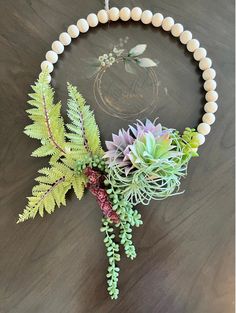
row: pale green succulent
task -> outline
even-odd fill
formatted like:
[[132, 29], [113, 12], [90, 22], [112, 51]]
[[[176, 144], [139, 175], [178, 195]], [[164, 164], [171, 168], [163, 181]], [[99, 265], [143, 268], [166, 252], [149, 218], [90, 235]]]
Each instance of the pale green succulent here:
[[130, 152], [128, 156], [132, 163], [135, 168], [141, 168], [146, 169], [147, 167], [151, 167], [153, 172], [163, 161], [178, 157], [182, 155], [183, 152], [174, 150], [177, 147], [174, 145], [172, 145], [172, 140], [169, 131], [165, 131], [159, 136], [155, 138], [153, 134], [149, 132], [137, 139], [135, 141], [133, 145], [130, 145]]

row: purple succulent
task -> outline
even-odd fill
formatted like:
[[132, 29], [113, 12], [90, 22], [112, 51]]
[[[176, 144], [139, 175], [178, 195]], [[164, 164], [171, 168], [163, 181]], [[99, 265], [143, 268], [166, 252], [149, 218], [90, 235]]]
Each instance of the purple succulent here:
[[130, 135], [130, 130], [129, 128], [126, 132], [123, 128], [121, 131], [120, 129], [118, 135], [112, 134], [112, 141], [106, 141], [106, 146], [108, 150], [105, 152], [105, 156], [108, 160], [108, 162], [111, 166], [114, 162], [120, 166], [123, 167], [129, 166], [131, 163], [128, 157], [129, 151], [130, 153], [129, 146], [132, 145], [135, 139], [134, 137]]
[[127, 175], [133, 167], [133, 165], [130, 156], [130, 152], [132, 147], [137, 139], [141, 139], [147, 134], [152, 134], [155, 139], [163, 137], [171, 132], [170, 130], [163, 130], [161, 124], [155, 124], [156, 119], [153, 123], [147, 119], [145, 123], [138, 121], [134, 126], [130, 125], [127, 131], [123, 129], [119, 131], [118, 135], [112, 134], [112, 141], [106, 141], [107, 150], [105, 153], [105, 157], [108, 161], [109, 166], [116, 165], [125, 169], [125, 174]]
[[160, 123], [156, 125], [155, 126], [156, 119], [153, 123], [148, 119], [147, 118], [145, 124], [139, 120], [137, 121], [139, 122], [134, 125], [137, 127], [130, 125], [129, 128], [134, 136], [136, 138], [134, 139], [139, 138], [142, 136], [147, 133], [152, 133], [155, 138], [156, 138], [162, 135], [163, 133], [162, 127]]

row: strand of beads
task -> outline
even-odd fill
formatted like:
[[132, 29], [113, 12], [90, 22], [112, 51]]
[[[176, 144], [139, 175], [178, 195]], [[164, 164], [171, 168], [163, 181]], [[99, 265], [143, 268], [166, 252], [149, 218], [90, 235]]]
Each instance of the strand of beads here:
[[[179, 23], [176, 23], [172, 17], [165, 17], [160, 13], [153, 14], [150, 10], [143, 10], [139, 7], [135, 7], [131, 10], [125, 6], [121, 9], [114, 7], [107, 10], [101, 10], [96, 14], [92, 13], [88, 15], [87, 19], [79, 19], [76, 25], [70, 25], [67, 30], [67, 32], [60, 33], [59, 40], [52, 42], [52, 49], [46, 53], [46, 60], [41, 63], [41, 69], [43, 70], [48, 67], [49, 73], [53, 73], [54, 65], [58, 60], [58, 56], [64, 52], [64, 47], [69, 45], [73, 39], [77, 38], [82, 33], [86, 33], [90, 27], [96, 27], [99, 23], [104, 24], [110, 21], [114, 22], [120, 20], [125, 21], [132, 20], [136, 22], [140, 21], [144, 24], [151, 24], [157, 28], [161, 28], [165, 31], [169, 31], [174, 37], [179, 38], [180, 42], [185, 45], [188, 51], [192, 53], [195, 60], [199, 63], [199, 67], [203, 72], [202, 76], [205, 82], [204, 87], [206, 93], [205, 97], [206, 103], [204, 107], [205, 113], [202, 118], [202, 122], [197, 126], [197, 136], [201, 146], [205, 141], [205, 136], [209, 134], [211, 130], [211, 126], [215, 121], [215, 113], [218, 108], [217, 102], [218, 94], [216, 90], [217, 85], [215, 79], [216, 73], [212, 66], [212, 60], [207, 55], [206, 49], [200, 46], [200, 42], [196, 39], [195, 39], [190, 31], [184, 29], [183, 25]], [[51, 75], [49, 75], [48, 80], [51, 81]]]

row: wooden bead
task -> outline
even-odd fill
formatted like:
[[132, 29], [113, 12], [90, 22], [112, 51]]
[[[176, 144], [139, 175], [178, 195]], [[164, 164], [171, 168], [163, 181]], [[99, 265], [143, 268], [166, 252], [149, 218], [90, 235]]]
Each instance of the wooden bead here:
[[154, 15], [152, 19], [152, 25], [155, 27], [159, 27], [161, 26], [164, 19], [164, 17], [161, 13], [158, 13], [154, 14]]
[[150, 24], [152, 21], [153, 14], [150, 10], [146, 10], [144, 11], [143, 12], [141, 18], [142, 23], [145, 24]]
[[203, 116], [202, 120], [203, 122], [209, 124], [207, 125], [211, 125], [215, 122], [215, 118], [216, 119], [214, 114], [212, 113], [205, 113]]
[[218, 100], [218, 93], [215, 91], [209, 91], [207, 92], [205, 97], [207, 102], [214, 102]]
[[202, 75], [203, 79], [206, 80], [214, 79], [216, 76], [216, 72], [213, 68], [209, 68], [205, 70], [204, 71]]
[[206, 57], [207, 53], [206, 49], [201, 47], [202, 48], [198, 48], [194, 51], [194, 55], [193, 55], [195, 60], [198, 61], [199, 61], [204, 58]]
[[65, 46], [68, 46], [71, 42], [72, 41], [70, 35], [66, 32], [64, 32], [60, 34], [59, 39], [61, 43]]
[[58, 54], [59, 54], [63, 53], [64, 49], [64, 45], [59, 41], [54, 41], [52, 44], [52, 50]]
[[92, 13], [90, 13], [87, 17], [87, 21], [90, 27], [96, 27], [98, 24], [98, 18], [96, 14]]
[[142, 9], [139, 7], [134, 7], [131, 11], [131, 19], [134, 21], [140, 21], [141, 19], [142, 13]]
[[171, 29], [174, 24], [174, 19], [171, 17], [168, 17], [164, 18], [164, 19], [162, 23], [162, 26], [163, 30], [168, 31], [172, 30]]
[[115, 21], [119, 20], [119, 12], [120, 12], [118, 8], [116, 7], [114, 7], [110, 9], [108, 13], [109, 17], [109, 18], [111, 21]]
[[86, 19], [79, 19], [77, 23], [77, 26], [80, 32], [82, 33], [86, 33], [89, 29], [89, 25]]
[[200, 134], [204, 135], [204, 136], [209, 134], [211, 129], [210, 125], [209, 125], [206, 123], [200, 123], [197, 128], [197, 130]]
[[171, 29], [171, 32], [174, 37], [178, 37], [183, 33], [184, 29], [183, 25], [179, 23], [177, 23], [173, 25]]
[[43, 71], [47, 69], [49, 73], [53, 72], [54, 67], [53, 64], [45, 60], [45, 62], [44, 60], [41, 64], [41, 70]]
[[104, 10], [100, 10], [97, 15], [99, 22], [103, 24], [107, 23], [109, 20], [108, 12], [107, 11], [103, 9]]
[[131, 12], [129, 8], [127, 7], [123, 7], [120, 11], [120, 17], [122, 21], [127, 21], [129, 20], [131, 16]]
[[201, 60], [199, 63], [199, 68], [204, 71], [204, 70], [209, 69], [212, 65], [212, 60], [210, 58], [206, 57], [202, 59]]
[[218, 110], [218, 106], [216, 102], [207, 102], [204, 107], [205, 112], [210, 113], [214, 113]]
[[55, 63], [58, 61], [58, 57], [57, 53], [51, 50], [52, 51], [48, 51], [46, 54], [46, 60], [49, 62], [54, 64]]
[[199, 145], [200, 145], [204, 144], [205, 140], [205, 136], [204, 135], [200, 133], [196, 133], [196, 138], [198, 139]]
[[200, 47], [200, 44], [198, 40], [196, 39], [191, 39], [187, 44], [187, 49], [189, 52], [193, 52]]
[[207, 91], [215, 90], [217, 85], [215, 80], [209, 80], [205, 81], [204, 85], [204, 89]]
[[180, 40], [182, 44], [187, 44], [192, 38], [192, 33], [189, 31], [187, 30], [183, 32], [180, 36]]
[[68, 28], [67, 33], [68, 31], [68, 33], [71, 37], [72, 38], [77, 38], [79, 35], [79, 30], [77, 26], [75, 25], [70, 25]]

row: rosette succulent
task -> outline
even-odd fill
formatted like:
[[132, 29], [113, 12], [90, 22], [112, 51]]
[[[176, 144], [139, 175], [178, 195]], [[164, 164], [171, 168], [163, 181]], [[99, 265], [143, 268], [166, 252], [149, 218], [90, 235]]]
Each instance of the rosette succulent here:
[[[113, 135], [113, 141], [106, 142], [108, 151], [105, 154], [108, 165], [108, 179], [113, 189], [117, 189], [124, 197], [134, 205], [138, 203], [148, 204], [151, 199], [163, 199], [178, 192], [180, 184], [180, 178], [186, 175], [188, 160], [197, 152], [194, 152], [191, 145], [174, 130], [163, 128], [160, 124], [156, 124], [146, 119], [145, 124], [139, 121], [133, 126], [129, 126], [128, 131], [121, 130], [118, 135]], [[189, 136], [192, 141], [194, 136]]]

